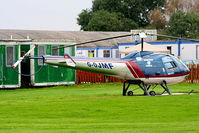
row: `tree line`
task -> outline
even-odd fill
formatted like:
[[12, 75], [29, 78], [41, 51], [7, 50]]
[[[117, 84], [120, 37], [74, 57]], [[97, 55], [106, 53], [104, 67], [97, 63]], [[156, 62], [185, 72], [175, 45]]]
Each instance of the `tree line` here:
[[92, 9], [84, 9], [78, 16], [77, 21], [83, 31], [129, 31], [133, 29], [144, 29], [155, 28], [162, 32], [165, 32], [170, 35], [185, 37], [194, 38], [199, 38], [199, 0], [93, 0]]

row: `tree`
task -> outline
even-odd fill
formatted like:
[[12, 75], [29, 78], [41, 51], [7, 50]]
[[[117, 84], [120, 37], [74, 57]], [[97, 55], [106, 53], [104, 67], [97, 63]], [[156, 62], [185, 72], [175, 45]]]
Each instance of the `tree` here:
[[161, 9], [157, 8], [155, 9], [150, 13], [150, 17], [148, 18], [150, 18], [150, 22], [151, 26], [155, 27], [157, 29], [164, 29], [166, 25], [166, 19], [163, 12], [162, 13]]
[[198, 9], [199, 5], [199, 1], [197, 0], [195, 0], [194, 4], [191, 11], [194, 12], [199, 15], [199, 7]]
[[171, 14], [178, 12], [176, 11], [191, 12], [198, 13], [199, 15], [199, 10], [198, 5], [199, 7], [199, 1], [197, 0], [167, 0], [166, 5], [166, 14], [169, 16], [173, 15]]
[[[96, 15], [99, 15], [95, 12], [102, 11], [100, 10], [106, 11], [112, 14], [113, 15], [112, 13], [120, 14], [118, 18], [123, 19], [128, 25], [134, 23], [136, 23], [141, 27], [147, 26], [149, 23], [149, 18], [148, 18], [150, 11], [152, 11], [155, 7], [159, 8], [163, 7], [166, 0], [94, 0], [93, 3], [92, 7], [90, 11], [86, 10], [83, 10], [80, 14], [77, 20], [78, 20], [78, 24], [81, 25], [81, 29], [84, 30], [88, 30], [87, 27], [92, 19]], [[127, 29], [129, 29], [124, 27], [124, 29], [121, 29], [122, 31]], [[92, 24], [92, 28], [94, 28], [94, 24]], [[91, 29], [89, 28], [89, 30], [93, 30]], [[98, 19], [99, 16], [97, 16]]]
[[98, 10], [100, 11], [95, 12], [87, 27], [88, 30], [91, 31], [130, 31], [132, 29], [138, 28], [138, 25], [133, 21], [129, 19], [125, 18], [122, 17], [121, 14], [117, 13], [111, 13], [107, 11], [102, 10]]
[[148, 13], [152, 10], [157, 7], [163, 7], [165, 3], [165, 0], [94, 0], [93, 3], [92, 9], [93, 11], [104, 10], [111, 12], [118, 12], [125, 16], [126, 18], [134, 20], [140, 27], [145, 26], [149, 24], [148, 15]]
[[81, 30], [87, 31], [89, 29], [87, 27], [90, 20], [91, 20], [92, 16], [92, 12], [90, 10], [86, 9], [87, 10], [84, 10], [80, 13], [78, 18], [77, 19], [78, 24], [81, 25]]
[[198, 38], [199, 36], [199, 15], [198, 15], [194, 13], [187, 13], [180, 11], [178, 11], [172, 15], [170, 20], [168, 26], [167, 32], [171, 35], [184, 37], [193, 38]]

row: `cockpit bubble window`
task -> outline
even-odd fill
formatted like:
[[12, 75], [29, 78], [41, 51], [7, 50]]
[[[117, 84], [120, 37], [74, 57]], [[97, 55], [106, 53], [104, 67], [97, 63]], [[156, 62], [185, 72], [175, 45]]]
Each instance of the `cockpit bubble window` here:
[[142, 51], [140, 52], [132, 53], [128, 55], [121, 59], [133, 59], [137, 57], [141, 57], [153, 54], [153, 52], [149, 51]]
[[180, 70], [184, 72], [188, 72], [189, 70], [187, 66], [180, 60], [175, 57], [173, 57], [173, 59], [177, 64]]
[[121, 59], [130, 59], [135, 58], [135, 57], [137, 53], [133, 53], [129, 54], [123, 58]]
[[168, 62], [164, 64], [167, 69], [172, 69], [173, 67], [171, 63], [172, 62]]
[[172, 62], [173, 61], [171, 57], [167, 56], [166, 56], [162, 58], [163, 63]]
[[173, 57], [167, 56], [166, 56], [162, 58], [162, 60], [168, 74], [173, 74], [178, 73], [179, 70], [178, 70], [176, 62], [171, 58]]

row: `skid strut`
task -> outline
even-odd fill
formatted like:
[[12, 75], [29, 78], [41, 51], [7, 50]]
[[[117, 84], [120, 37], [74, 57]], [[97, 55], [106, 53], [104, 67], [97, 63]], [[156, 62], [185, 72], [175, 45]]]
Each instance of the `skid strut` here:
[[[123, 96], [126, 96], [126, 94], [128, 90], [129, 86], [130, 88], [130, 83], [127, 81], [126, 80], [123, 84]], [[127, 82], [128, 84], [126, 87]]]
[[126, 96], [126, 94], [131, 84], [135, 84], [139, 86], [143, 91], [145, 95], [150, 96], [150, 93], [149, 95], [148, 91], [151, 86], [152, 85], [147, 86], [147, 85], [143, 83], [145, 82], [138, 81], [125, 81], [123, 84], [123, 91], [122, 95], [125, 96]]
[[[150, 94], [153, 96], [157, 95], [153, 93], [156, 93], [153, 91], [148, 92], [149, 90], [152, 86], [153, 85], [148, 85], [141, 81], [135, 81], [131, 80], [129, 81], [125, 81], [123, 84], [123, 91], [122, 95], [125, 96], [126, 96], [128, 90], [131, 84], [133, 84], [137, 85], [143, 90], [144, 94], [144, 95], [149, 96], [150, 96]], [[171, 91], [170, 90], [167, 85], [166, 81], [162, 81], [164, 82], [161, 84], [160, 84], [164, 90], [162, 94], [165, 92], [166, 92], [170, 95], [172, 95]], [[153, 90], [157, 85], [157, 84], [152, 88]], [[133, 91], [131, 91], [131, 92], [133, 96]]]
[[169, 95], [173, 95], [172, 94], [169, 88], [168, 87], [166, 82], [164, 81], [162, 85], [161, 83], [162, 88], [164, 89], [163, 93], [166, 91]]
[[144, 95], [149, 96], [150, 96], [148, 92], [148, 90], [150, 87], [149, 85], [148, 87], [142, 82], [139, 84], [138, 84], [141, 89], [143, 90], [144, 94]]

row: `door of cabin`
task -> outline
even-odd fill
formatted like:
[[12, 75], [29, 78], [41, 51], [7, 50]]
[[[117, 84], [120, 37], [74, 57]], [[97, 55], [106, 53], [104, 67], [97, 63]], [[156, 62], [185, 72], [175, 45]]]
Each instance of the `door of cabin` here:
[[0, 84], [2, 84], [3, 78], [3, 53], [0, 53]]
[[[30, 87], [30, 60], [28, 59], [24, 59], [21, 63], [21, 86], [27, 88], [25, 87]], [[29, 51], [30, 47], [29, 45], [21, 45], [21, 57], [23, 57], [25, 53], [27, 53]]]

